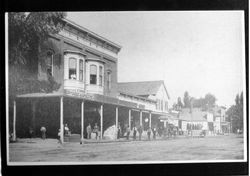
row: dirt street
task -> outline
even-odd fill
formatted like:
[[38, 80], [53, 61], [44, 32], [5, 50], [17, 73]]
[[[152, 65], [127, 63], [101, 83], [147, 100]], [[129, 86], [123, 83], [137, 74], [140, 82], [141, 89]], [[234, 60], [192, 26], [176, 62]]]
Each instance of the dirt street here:
[[40, 139], [20, 139], [18, 143], [9, 143], [10, 150], [9, 157], [11, 161], [20, 162], [73, 162], [114, 161], [169, 161], [192, 160], [232, 160], [243, 159], [243, 136], [230, 135], [228, 136], [213, 136], [202, 138], [180, 138], [164, 140], [150, 141], [111, 142], [109, 143], [92, 143], [80, 145], [79, 143], [65, 143], [61, 146], [56, 139], [48, 139], [44, 140]]

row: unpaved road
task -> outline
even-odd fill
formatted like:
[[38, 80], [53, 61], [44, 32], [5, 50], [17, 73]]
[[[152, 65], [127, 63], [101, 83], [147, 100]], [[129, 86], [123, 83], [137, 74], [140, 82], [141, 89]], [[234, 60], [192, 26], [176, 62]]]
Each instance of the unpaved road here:
[[9, 143], [9, 156], [10, 162], [41, 162], [77, 162], [110, 161], [169, 161], [192, 160], [232, 160], [243, 159], [243, 136], [230, 135], [228, 136], [212, 136], [204, 138], [181, 138], [165, 140], [149, 141], [114, 142], [110, 143], [93, 143], [80, 145], [79, 143], [65, 143], [61, 145], [54, 139], [48, 139], [44, 140], [38, 139], [21, 139], [18, 143]]

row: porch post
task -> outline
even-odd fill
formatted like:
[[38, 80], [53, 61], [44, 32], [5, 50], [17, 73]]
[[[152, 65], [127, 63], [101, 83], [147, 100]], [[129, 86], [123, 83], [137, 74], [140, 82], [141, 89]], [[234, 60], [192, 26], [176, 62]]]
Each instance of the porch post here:
[[142, 111], [140, 111], [140, 126], [142, 126]]
[[35, 117], [36, 105], [36, 101], [33, 101], [32, 104], [32, 127], [35, 132]]
[[101, 129], [100, 128], [101, 132], [101, 136], [100, 136], [102, 140], [103, 136], [103, 104], [101, 104], [100, 111], [100, 117], [101, 115], [100, 119], [100, 123]]
[[14, 102], [13, 111], [13, 139], [15, 142], [16, 138], [16, 102], [15, 100], [14, 100], [13, 104]]
[[63, 97], [60, 97], [60, 137], [62, 144], [64, 141], [64, 136], [63, 121]]
[[116, 119], [115, 124], [116, 122], [116, 128], [118, 128], [118, 107], [116, 107]]
[[129, 109], [129, 129], [131, 129], [131, 109]]
[[151, 112], [149, 112], [149, 127], [150, 129], [152, 125], [151, 124]]
[[82, 101], [81, 104], [81, 141], [83, 141], [84, 137], [84, 101]]

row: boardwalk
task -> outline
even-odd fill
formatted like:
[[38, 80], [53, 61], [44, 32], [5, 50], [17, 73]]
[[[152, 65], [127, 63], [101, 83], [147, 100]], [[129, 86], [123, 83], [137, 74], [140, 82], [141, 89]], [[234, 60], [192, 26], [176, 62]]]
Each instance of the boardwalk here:
[[192, 160], [232, 160], [243, 159], [243, 136], [230, 135], [228, 136], [214, 136], [203, 138], [179, 138], [166, 140], [148, 141], [115, 142], [105, 143], [92, 143], [81, 145], [78, 143], [66, 143], [62, 146], [54, 139], [40, 140], [42, 139], [33, 139], [30, 141], [26, 139], [19, 142], [10, 144], [10, 161], [33, 162], [85, 162], [112, 161], [169, 161]]

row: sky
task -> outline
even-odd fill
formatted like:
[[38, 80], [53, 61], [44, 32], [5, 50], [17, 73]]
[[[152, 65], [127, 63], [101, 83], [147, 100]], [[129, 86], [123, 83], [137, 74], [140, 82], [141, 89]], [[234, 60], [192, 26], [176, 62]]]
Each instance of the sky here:
[[217, 99], [217, 104], [229, 107], [234, 104], [235, 96], [243, 90], [244, 84], [244, 58], [244, 24], [242, 11], [160, 11], [152, 12], [139, 11], [135, 12], [68, 12], [67, 18], [88, 29], [122, 46], [122, 48], [118, 56], [118, 82], [142, 81], [163, 80], [170, 96], [170, 105], [177, 101], [178, 96], [183, 98], [185, 91], [188, 91], [189, 95], [196, 98], [204, 97], [208, 93], [212, 93]]

